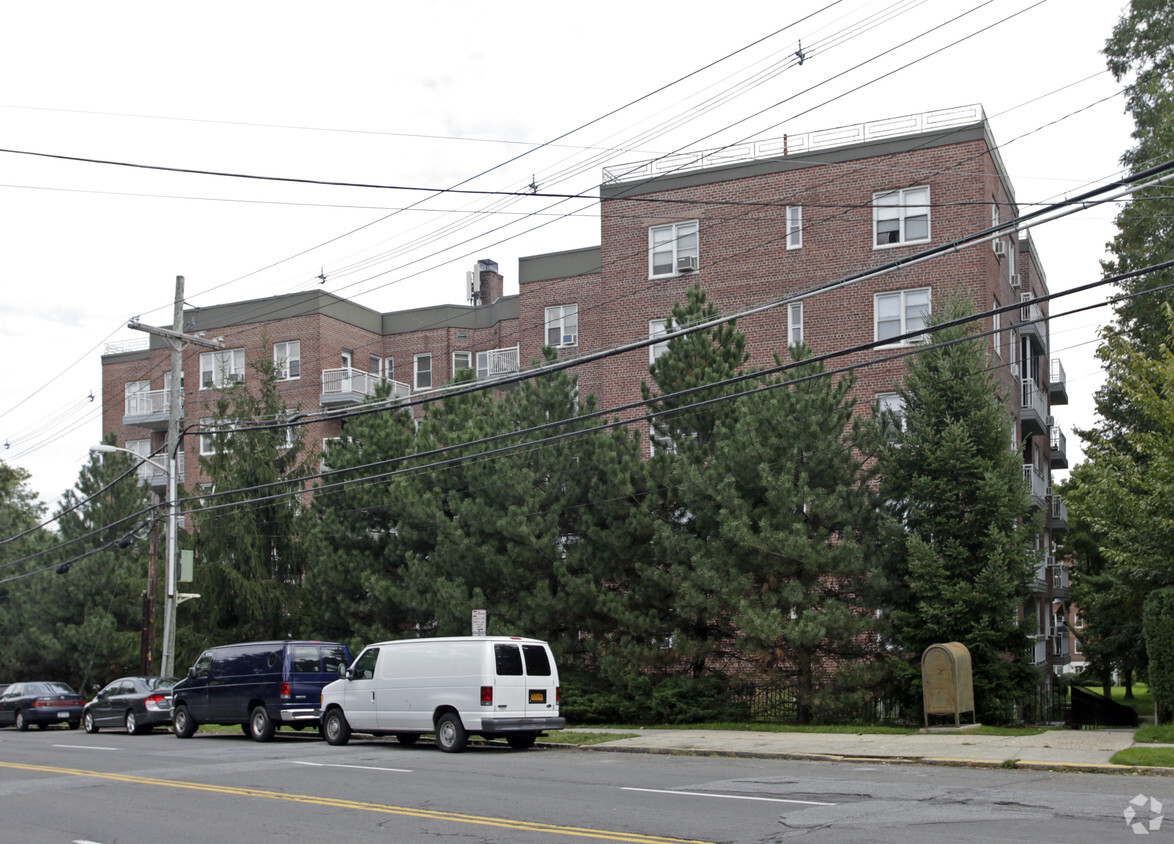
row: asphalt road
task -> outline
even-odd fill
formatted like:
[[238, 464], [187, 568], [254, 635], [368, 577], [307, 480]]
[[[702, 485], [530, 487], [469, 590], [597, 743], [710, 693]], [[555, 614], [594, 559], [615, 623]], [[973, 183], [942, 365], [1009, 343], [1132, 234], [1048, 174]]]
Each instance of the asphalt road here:
[[1148, 828], [1162, 813], [1149, 798], [1174, 807], [1174, 778], [936, 767], [868, 765], [538, 749], [518, 752], [502, 747], [475, 747], [462, 754], [443, 754], [425, 742], [409, 748], [390, 740], [354, 741], [346, 747], [330, 747], [309, 734], [280, 733], [272, 743], [258, 744], [238, 734], [205, 734], [183, 742], [164, 732], [140, 737], [105, 731], [96, 735], [56, 728], [46, 731], [0, 731], [0, 842], [130, 844], [137, 842], [406, 842], [452, 840], [483, 842], [664, 841], [768, 842], [802, 838], [823, 842], [1103, 842], [1139, 840], [1124, 818], [1132, 798], [1147, 798], [1133, 813], [1155, 840], [1174, 831]]

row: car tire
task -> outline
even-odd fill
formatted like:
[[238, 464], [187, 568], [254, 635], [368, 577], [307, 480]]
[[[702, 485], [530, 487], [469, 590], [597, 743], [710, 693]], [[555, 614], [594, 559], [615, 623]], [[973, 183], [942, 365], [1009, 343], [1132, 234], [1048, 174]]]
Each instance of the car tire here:
[[29, 724], [23, 711], [18, 711], [15, 716], [14, 725], [18, 731], [27, 731], [29, 728]]
[[260, 705], [251, 710], [248, 724], [250, 737], [256, 742], [266, 742], [272, 739], [276, 728], [273, 720], [264, 706]]
[[177, 738], [187, 739], [193, 736], [197, 728], [197, 724], [191, 716], [186, 706], [182, 705], [175, 708], [173, 715], [173, 731]]
[[533, 732], [526, 732], [513, 734], [506, 736], [506, 741], [511, 748], [517, 750], [525, 750], [534, 746], [537, 738], [537, 733]]
[[127, 710], [124, 721], [127, 734], [136, 735], [142, 732], [142, 731], [137, 722], [137, 717], [133, 710]]
[[347, 744], [351, 735], [351, 730], [344, 714], [341, 709], [335, 708], [328, 711], [322, 720], [322, 734], [327, 743], [333, 746], [342, 746]]
[[421, 737], [419, 733], [397, 733], [396, 738], [399, 743], [405, 745], [415, 745]]
[[96, 723], [92, 713], [93, 712], [84, 712], [83, 721], [84, 728], [86, 733], [94, 734], [99, 732], [99, 728]]
[[458, 715], [450, 712], [442, 715], [438, 720], [436, 726], [436, 744], [443, 752], [454, 753], [463, 751], [467, 745], [468, 735]]

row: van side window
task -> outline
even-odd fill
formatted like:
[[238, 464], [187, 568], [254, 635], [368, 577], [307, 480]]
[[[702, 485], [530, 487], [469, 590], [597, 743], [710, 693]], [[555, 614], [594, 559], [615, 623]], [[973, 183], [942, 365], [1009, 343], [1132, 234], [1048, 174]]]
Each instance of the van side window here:
[[293, 646], [292, 651], [292, 670], [296, 673], [319, 673], [319, 651], [317, 646]]
[[209, 675], [213, 656], [211, 652], [204, 652], [197, 660], [193, 667], [193, 671], [196, 677], [206, 679]]
[[521, 655], [517, 646], [505, 644], [496, 644], [494, 647], [496, 667], [496, 674], [503, 676], [522, 676], [523, 672]]
[[337, 675], [339, 666], [346, 664], [347, 656], [345, 649], [340, 646], [325, 646], [321, 647], [323, 663], [323, 672]]
[[526, 672], [529, 676], [551, 676], [551, 667], [546, 648], [540, 645], [523, 645], [522, 649], [525, 658]]
[[364, 651], [356, 661], [354, 665], [354, 680], [360, 680], [373, 679], [377, 658], [379, 651], [378, 647]]

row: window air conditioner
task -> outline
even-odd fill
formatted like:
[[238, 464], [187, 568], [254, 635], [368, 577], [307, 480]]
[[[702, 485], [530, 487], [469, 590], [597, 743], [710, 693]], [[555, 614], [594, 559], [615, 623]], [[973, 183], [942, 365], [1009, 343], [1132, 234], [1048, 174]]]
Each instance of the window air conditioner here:
[[696, 256], [679, 256], [676, 261], [676, 271], [679, 273], [687, 273], [696, 271], [698, 267], [698, 260]]
[[1010, 276], [1010, 284], [1013, 289], [1017, 290], [1021, 289], [1021, 275], [1017, 273]]
[[997, 239], [992, 242], [992, 246], [994, 253], [997, 257], [1004, 257], [1007, 253], [1007, 243], [1002, 239]]

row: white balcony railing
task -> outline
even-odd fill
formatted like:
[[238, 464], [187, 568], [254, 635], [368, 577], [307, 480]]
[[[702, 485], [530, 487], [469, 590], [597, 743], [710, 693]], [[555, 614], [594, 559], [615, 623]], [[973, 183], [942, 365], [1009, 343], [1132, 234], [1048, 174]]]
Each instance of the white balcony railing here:
[[1043, 315], [1042, 310], [1031, 293], [1022, 293], [1021, 300], [1020, 316], [1021, 322], [1028, 322], [1038, 325], [1038, 321], [1043, 320]]
[[1031, 377], [1022, 378], [1022, 394], [1021, 398], [1023, 410], [1033, 410], [1042, 417], [1046, 417], [1048, 410], [1047, 396]]
[[1045, 663], [1047, 658], [1047, 638], [1044, 636], [1037, 635], [1035, 636], [1029, 636], [1029, 643], [1027, 649], [1027, 655], [1033, 665], [1041, 665]]
[[1053, 494], [1051, 504], [1051, 515], [1053, 521], [1061, 521], [1066, 523], [1068, 520], [1068, 512], [1067, 505], [1062, 496]]
[[1052, 585], [1053, 589], [1059, 589], [1064, 590], [1068, 589], [1070, 585], [1068, 569], [1064, 564], [1052, 562], [1048, 567], [1050, 572]]
[[1024, 481], [1029, 484], [1031, 493], [1033, 497], [1042, 500], [1047, 497], [1047, 480], [1045, 476], [1041, 471], [1037, 470], [1033, 464], [1023, 464], [1023, 473]]
[[520, 346], [495, 349], [476, 353], [476, 378], [483, 379], [519, 371], [520, 367]]
[[125, 396], [124, 415], [130, 417], [145, 416], [170, 413], [170, 390], [164, 390], [140, 391]]
[[378, 374], [345, 367], [322, 371], [322, 392], [324, 396], [337, 395], [358, 394], [364, 396], [374, 396], [380, 384], [389, 383], [391, 387], [390, 398], [401, 398], [410, 396], [411, 390], [407, 384], [393, 380], [389, 381]]
[[1062, 387], [1066, 386], [1066, 374], [1060, 358], [1050, 358], [1050, 364], [1049, 383], [1055, 387]]
[[1066, 437], [1061, 428], [1056, 425], [1051, 425], [1049, 431], [1050, 450], [1062, 454], [1066, 454]]

